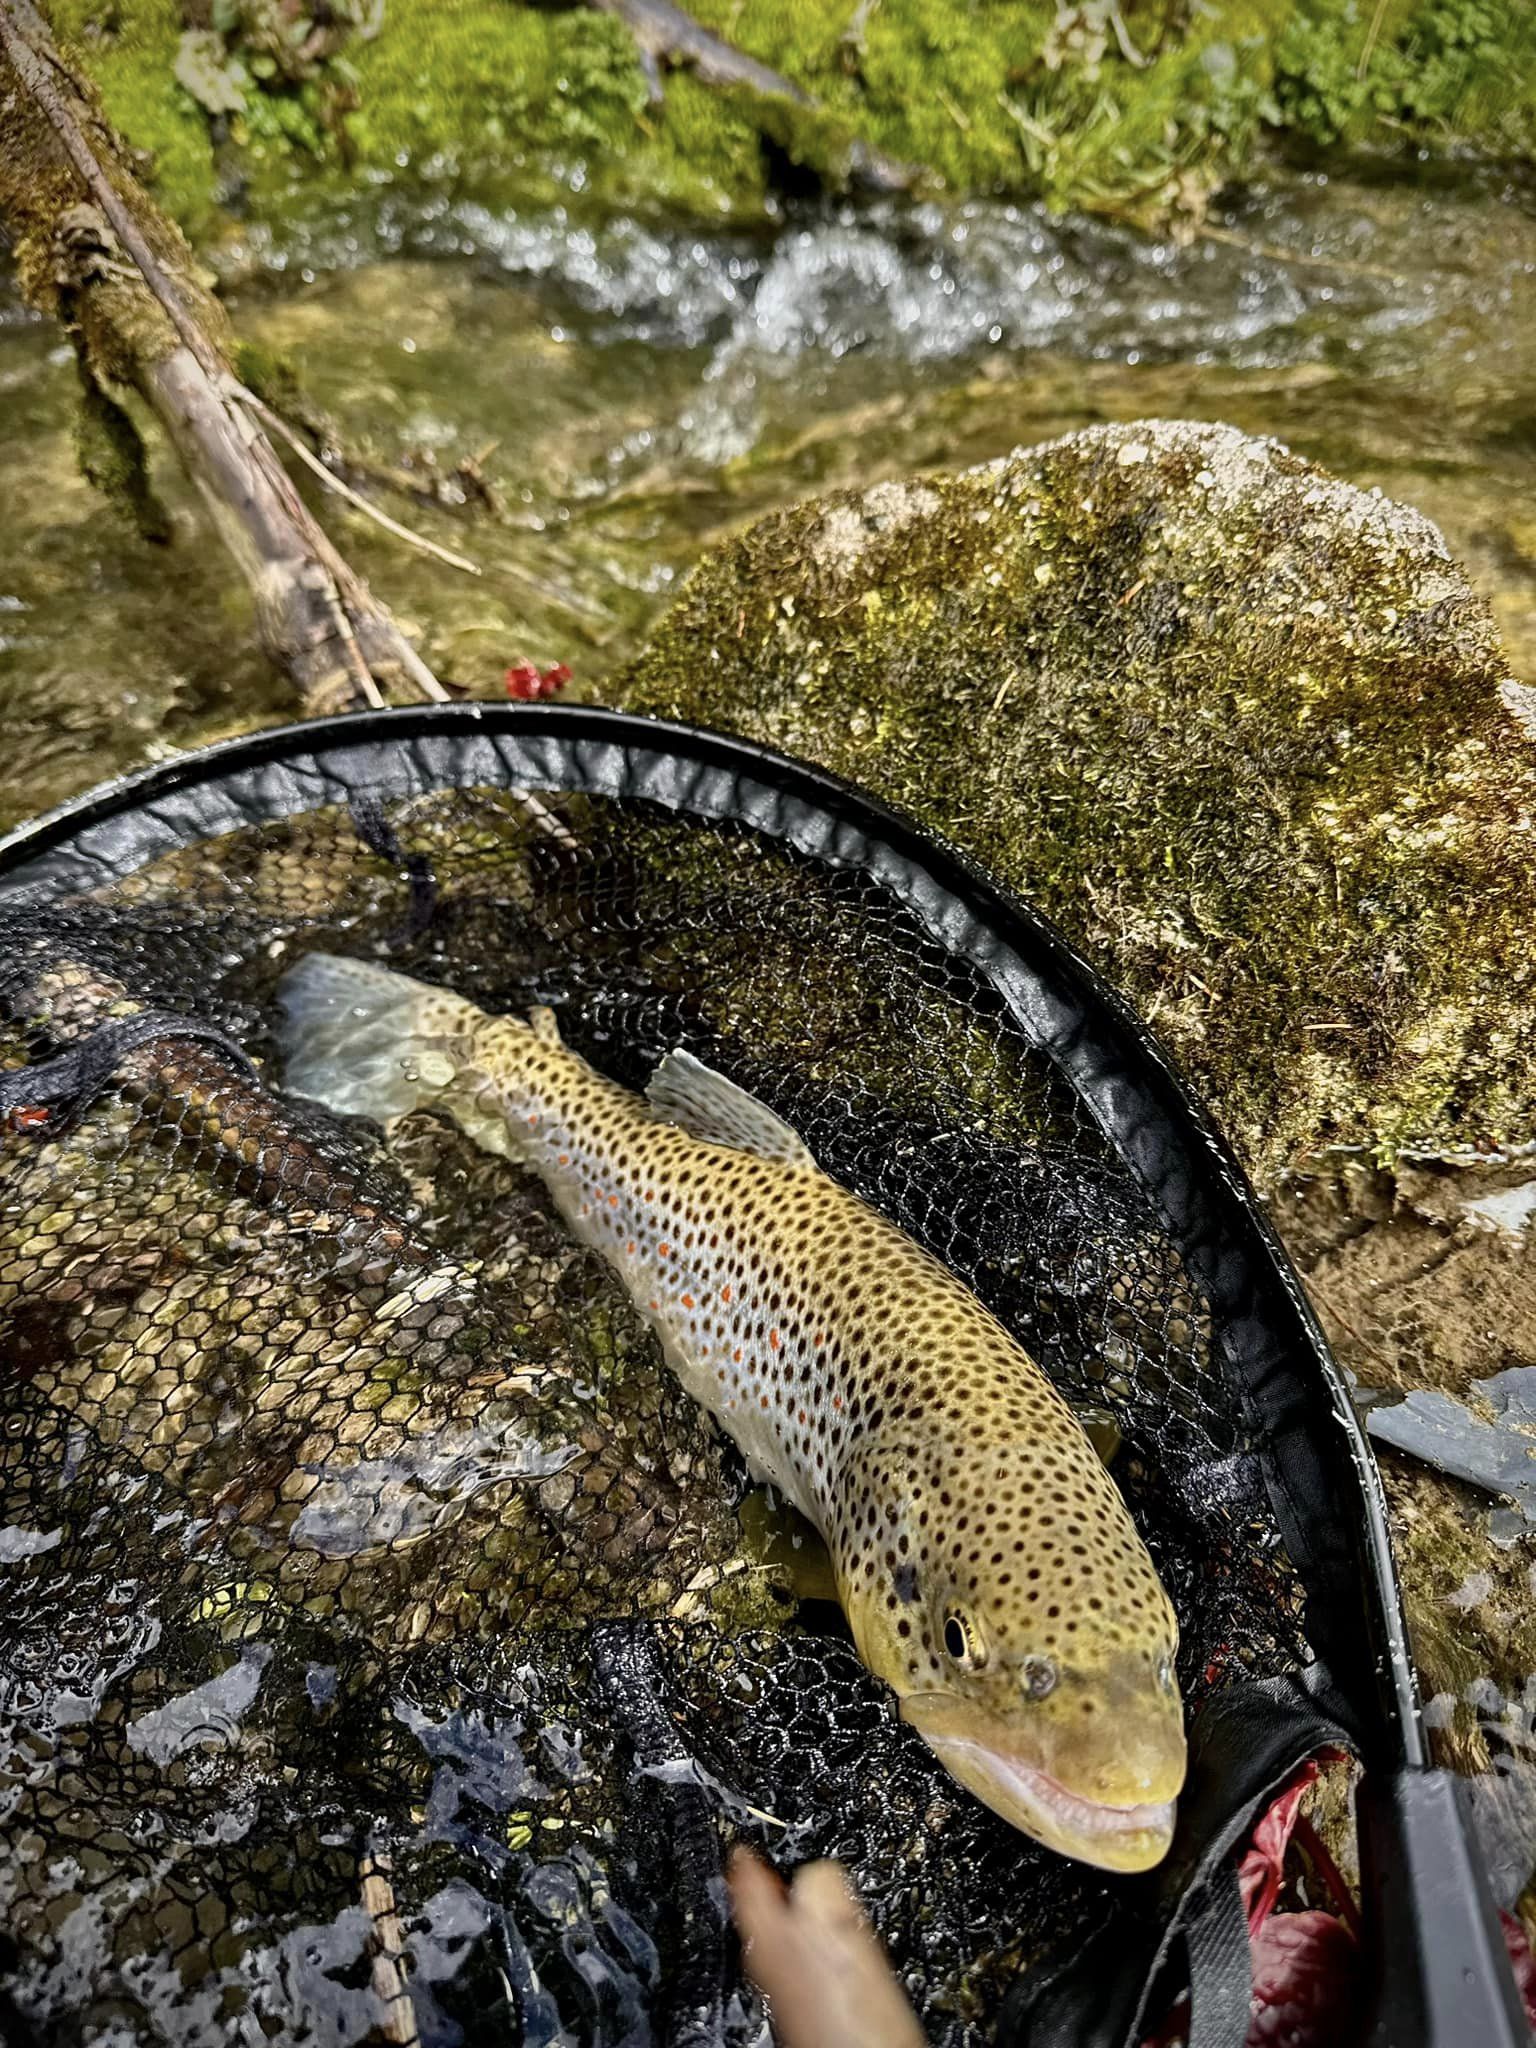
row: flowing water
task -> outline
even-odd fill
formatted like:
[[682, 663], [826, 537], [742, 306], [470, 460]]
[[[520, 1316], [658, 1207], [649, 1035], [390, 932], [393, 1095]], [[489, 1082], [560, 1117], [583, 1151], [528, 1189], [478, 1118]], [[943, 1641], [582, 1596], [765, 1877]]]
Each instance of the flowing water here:
[[[381, 187], [276, 229], [243, 231], [217, 253], [243, 337], [289, 356], [353, 453], [376, 464], [442, 473], [476, 455], [502, 509], [477, 518], [391, 497], [386, 509], [483, 566], [473, 581], [410, 551], [334, 499], [321, 508], [333, 533], [424, 643], [437, 670], [475, 694], [495, 695], [510, 662], [569, 663], [581, 695], [632, 648], [705, 545], [756, 514], [809, 493], [924, 467], [960, 466], [1097, 421], [1169, 414], [1220, 419], [1277, 436], [1345, 477], [1415, 504], [1437, 522], [1495, 610], [1516, 674], [1536, 683], [1536, 204], [1530, 185], [1466, 169], [1412, 180], [1297, 178], [1234, 202], [1187, 246], [1149, 242], [1109, 225], [994, 204], [809, 217], [758, 234], [566, 214], [526, 219], [490, 194]], [[277, 720], [293, 707], [252, 647], [249, 605], [172, 468], [156, 469], [177, 528], [169, 548], [136, 539], [78, 476], [69, 435], [76, 379], [68, 348], [0, 285], [0, 731], [0, 826], [175, 747]], [[1489, 1834], [1508, 1848], [1507, 1896], [1536, 1853], [1526, 1736], [1509, 1750]], [[1466, 1698], [1487, 1706], [1488, 1677], [1466, 1669]]]
[[[495, 693], [511, 661], [568, 662], [582, 691], [629, 650], [703, 546], [731, 527], [796, 496], [921, 467], [967, 464], [1093, 421], [1150, 415], [1217, 417], [1279, 437], [1348, 478], [1412, 501], [1438, 522], [1496, 608], [1518, 674], [1536, 676], [1536, 214], [1529, 187], [1462, 173], [1428, 183], [1296, 181], [1231, 207], [1188, 247], [1148, 242], [1104, 224], [987, 203], [792, 221], [773, 234], [715, 233], [568, 213], [530, 220], [484, 196], [379, 187], [327, 212], [240, 236], [218, 253], [243, 336], [289, 355], [354, 452], [393, 467], [481, 457], [504, 508], [494, 523], [390, 499], [387, 509], [482, 564], [473, 580], [406, 549], [333, 499], [326, 519], [403, 618], [422, 627], [437, 669], [476, 693]], [[0, 821], [11, 821], [164, 748], [282, 716], [286, 695], [251, 648], [248, 604], [167, 465], [158, 474], [179, 529], [169, 549], [133, 537], [77, 475], [69, 436], [75, 370], [57, 333], [0, 296], [0, 687], [8, 746]]]

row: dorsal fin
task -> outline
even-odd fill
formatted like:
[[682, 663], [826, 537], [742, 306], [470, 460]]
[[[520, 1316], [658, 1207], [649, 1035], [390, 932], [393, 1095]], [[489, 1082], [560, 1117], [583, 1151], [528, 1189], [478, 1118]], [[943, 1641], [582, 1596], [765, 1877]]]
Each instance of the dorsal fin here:
[[563, 1046], [555, 1011], [547, 1006], [537, 1006], [529, 1010], [527, 1020], [534, 1035], [541, 1043], [555, 1047]]
[[681, 1127], [695, 1138], [745, 1151], [786, 1164], [814, 1167], [814, 1158], [798, 1134], [755, 1097], [680, 1048], [663, 1058], [645, 1092], [655, 1114]]

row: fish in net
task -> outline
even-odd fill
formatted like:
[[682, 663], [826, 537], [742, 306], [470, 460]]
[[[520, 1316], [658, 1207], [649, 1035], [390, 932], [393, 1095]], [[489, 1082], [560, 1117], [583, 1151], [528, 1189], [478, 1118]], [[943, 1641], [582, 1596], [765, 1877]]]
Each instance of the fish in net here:
[[1307, 1665], [1304, 1602], [1205, 1293], [1142, 1182], [994, 985], [864, 867], [814, 858], [746, 822], [688, 817], [644, 797], [471, 786], [306, 807], [173, 846], [128, 872], [20, 894], [0, 932], [0, 1432], [8, 1625], [0, 1652], [8, 1795], [0, 1869], [3, 1995], [33, 2041], [750, 2042], [762, 2027], [723, 1913], [722, 1852], [740, 1839], [785, 1862], [829, 1854], [844, 1861], [935, 2044], [988, 2041], [1008, 1985], [1113, 1922], [1114, 1884], [1022, 1837], [960, 1789], [896, 1711], [798, 1565], [797, 1532], [753, 1488], [737, 1454], [675, 1383], [645, 1322], [603, 1261], [572, 1238], [539, 1181], [425, 1108], [384, 1131], [283, 1092], [278, 985], [311, 952], [380, 960], [502, 1013], [551, 1008], [568, 1045], [634, 1090], [677, 1045], [737, 1080], [801, 1134], [819, 1162], [971, 1286], [1095, 1427], [1182, 1624], [1178, 1677], [1192, 1712], [1225, 1687]]

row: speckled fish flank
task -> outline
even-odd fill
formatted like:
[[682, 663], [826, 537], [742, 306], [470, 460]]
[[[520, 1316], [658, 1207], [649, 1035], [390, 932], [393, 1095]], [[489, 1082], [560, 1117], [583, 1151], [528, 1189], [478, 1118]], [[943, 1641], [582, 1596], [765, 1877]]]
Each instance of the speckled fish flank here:
[[753, 1098], [681, 1051], [664, 1060], [644, 1099], [605, 1079], [562, 1044], [550, 1013], [492, 1018], [458, 997], [363, 963], [312, 954], [285, 977], [287, 1086], [339, 1110], [387, 1119], [428, 1103], [449, 1115], [477, 1142], [536, 1171], [575, 1234], [604, 1255], [656, 1329], [674, 1372], [735, 1440], [756, 1476], [773, 1483], [823, 1535], [859, 1651], [954, 1776], [1016, 1825], [1059, 1851], [1110, 1869], [1145, 1869], [1166, 1852], [1186, 1762], [1182, 1714], [1172, 1667], [1178, 1632], [1171, 1605], [1118, 1491], [1071, 1411], [1033, 1360], [952, 1273], [818, 1167], [798, 1135]]

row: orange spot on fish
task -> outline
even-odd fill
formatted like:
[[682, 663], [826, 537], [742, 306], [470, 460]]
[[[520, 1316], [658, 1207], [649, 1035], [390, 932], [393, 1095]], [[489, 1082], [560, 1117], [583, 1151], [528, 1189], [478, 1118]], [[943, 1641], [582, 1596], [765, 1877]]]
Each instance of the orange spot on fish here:
[[832, 1403], [834, 1410], [841, 1411], [844, 1404], [841, 1395], [834, 1395]]
[[776, 1352], [781, 1348], [781, 1342], [779, 1332], [774, 1329], [769, 1332], [768, 1340], [770, 1348]]
[[742, 1349], [738, 1347], [733, 1352], [733, 1358], [737, 1363], [741, 1362], [743, 1355]]
[[669, 1246], [665, 1243], [658, 1243], [657, 1250], [658, 1257], [663, 1258], [669, 1256]]
[[824, 1333], [816, 1332], [813, 1338], [813, 1343], [816, 1349], [824, 1348], [826, 1340]]
[[569, 1164], [569, 1153], [562, 1153], [558, 1155], [558, 1165], [565, 1166]]
[[536, 1127], [539, 1121], [537, 1114], [530, 1114], [526, 1120], [530, 1128]]
[[682, 1306], [687, 1309], [693, 1309], [695, 1305], [694, 1298], [690, 1295], [684, 1294], [681, 1298]]
[[618, 1207], [619, 1196], [615, 1193], [610, 1193], [607, 1198], [609, 1207]]
[[721, 1300], [726, 1303], [730, 1302], [732, 1298], [732, 1289], [728, 1284], [721, 1289]]
[[627, 1241], [626, 1250], [627, 1255], [633, 1256], [636, 1251], [636, 1242], [632, 1239]]

